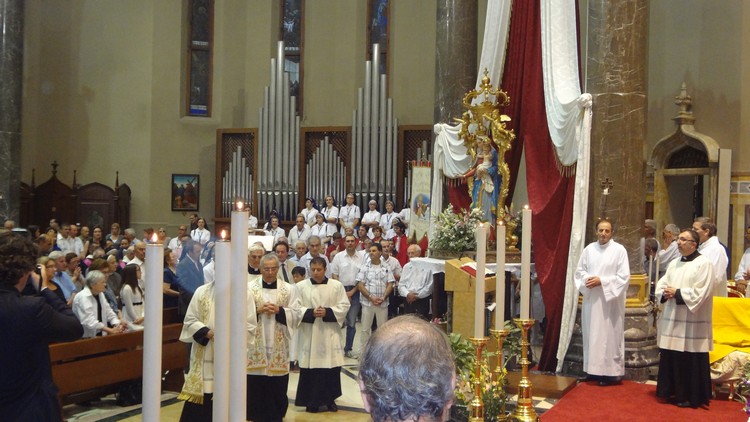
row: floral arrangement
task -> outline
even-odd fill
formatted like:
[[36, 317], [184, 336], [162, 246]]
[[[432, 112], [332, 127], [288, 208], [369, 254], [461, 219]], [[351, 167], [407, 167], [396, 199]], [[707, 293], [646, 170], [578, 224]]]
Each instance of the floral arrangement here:
[[437, 216], [435, 224], [435, 237], [430, 243], [431, 249], [458, 253], [468, 250], [476, 250], [476, 228], [483, 220], [484, 215], [481, 209], [477, 208], [470, 211], [463, 209], [458, 213], [454, 212], [453, 205], [449, 205], [446, 209]]

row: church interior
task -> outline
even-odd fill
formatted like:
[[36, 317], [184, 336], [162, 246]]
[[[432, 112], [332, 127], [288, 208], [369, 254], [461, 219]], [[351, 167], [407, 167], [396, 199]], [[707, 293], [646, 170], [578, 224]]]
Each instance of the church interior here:
[[[310, 196], [320, 204], [331, 193], [340, 204], [350, 191], [363, 213], [372, 198], [382, 211], [389, 199], [399, 210], [430, 196], [433, 218], [449, 204], [472, 204], [471, 192], [450, 169], [438, 166], [448, 152], [437, 154], [435, 125], [455, 125], [465, 112], [461, 99], [480, 82], [484, 65], [491, 62], [491, 84], [509, 93], [507, 128], [515, 132], [515, 142], [502, 159], [509, 164], [509, 193], [501, 198], [509, 213], [518, 213], [526, 203], [532, 210], [536, 296], [544, 325], [531, 334], [534, 372], [571, 379], [561, 391], [546, 385], [533, 393], [537, 413], [545, 417], [581, 374], [580, 320], [566, 290], [582, 246], [596, 241], [595, 223], [603, 216], [617, 223], [614, 238], [626, 248], [630, 266], [626, 327], [640, 330], [625, 342], [627, 379], [655, 385], [655, 329], [640, 241], [645, 218], [655, 220], [657, 238], [668, 223], [689, 228], [697, 216], [711, 216], [727, 252], [731, 282], [750, 240], [750, 83], [750, 3], [743, 0], [579, 0], [575, 2], [574, 54], [564, 66], [578, 76], [576, 96], [589, 93], [590, 143], [569, 163], [552, 144], [544, 94], [540, 26], [540, 1], [517, 0], [131, 0], [8, 0], [0, 13], [9, 29], [0, 33], [0, 43], [22, 55], [0, 57], [0, 175], [0, 218], [42, 226], [62, 213], [86, 225], [100, 213], [105, 227], [114, 222], [136, 230], [163, 227], [173, 236], [193, 212], [204, 218], [215, 235], [228, 225], [234, 200], [245, 200], [262, 225], [275, 209], [287, 231]], [[344, 393], [338, 419], [367, 420], [356, 385], [357, 360], [348, 358], [342, 374]], [[721, 407], [730, 420], [744, 420], [743, 404], [729, 399], [728, 384], [720, 384], [710, 406], [677, 416], [711, 421]], [[101, 411], [72, 403], [64, 409], [67, 420], [142, 420], [138, 407]], [[508, 43], [499, 47], [503, 63], [486, 56], [487, 33], [505, 27]], [[162, 420], [177, 420], [182, 403], [165, 391]], [[331, 414], [309, 415], [297, 409], [286, 420], [335, 420]], [[500, 4], [511, 5], [506, 24], [490, 12]], [[420, 191], [417, 168], [428, 169]], [[571, 415], [550, 413], [545, 420], [563, 420]], [[427, 225], [415, 242], [434, 233]]]

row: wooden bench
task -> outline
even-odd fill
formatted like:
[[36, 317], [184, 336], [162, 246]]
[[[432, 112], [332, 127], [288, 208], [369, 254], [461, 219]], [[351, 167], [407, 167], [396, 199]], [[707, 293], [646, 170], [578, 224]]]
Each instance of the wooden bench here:
[[[63, 405], [94, 399], [117, 391], [120, 383], [142, 378], [143, 358], [143, 331], [85, 339], [67, 343], [51, 344], [49, 348], [53, 379], [59, 390], [59, 396]], [[170, 384], [172, 389], [181, 387], [182, 371], [188, 364], [186, 345], [178, 340], [182, 329], [182, 323], [171, 323], [163, 325], [162, 350], [162, 373], [169, 371], [172, 376]]]

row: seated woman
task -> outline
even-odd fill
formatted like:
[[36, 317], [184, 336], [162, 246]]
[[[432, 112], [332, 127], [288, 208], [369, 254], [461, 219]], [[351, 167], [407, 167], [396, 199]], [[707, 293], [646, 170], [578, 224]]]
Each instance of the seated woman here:
[[73, 311], [83, 326], [84, 331], [83, 338], [89, 338], [97, 336], [116, 334], [124, 332], [127, 327], [125, 323], [120, 321], [115, 313], [111, 308], [103, 293], [106, 288], [106, 277], [101, 271], [91, 270], [87, 275], [85, 279], [86, 287], [79, 293], [75, 297], [73, 301]]
[[113, 288], [111, 283], [115, 280], [120, 280], [119, 274], [114, 273], [115, 279], [111, 278], [112, 274], [111, 266], [105, 258], [98, 258], [93, 260], [89, 268], [89, 271], [97, 270], [102, 272], [106, 277], [106, 287], [104, 293], [105, 297], [113, 311], [121, 318], [119, 311], [120, 307], [118, 303], [118, 298], [120, 283]]
[[36, 261], [41, 270], [42, 289], [48, 289], [53, 292], [63, 302], [67, 303], [68, 307], [70, 307], [72, 303], [72, 299], [69, 304], [66, 300], [61, 288], [53, 279], [55, 275], [56, 269], [55, 261], [46, 256], [42, 256]]
[[120, 292], [120, 296], [122, 303], [122, 317], [129, 330], [137, 331], [143, 330], [144, 312], [143, 314], [144, 304], [143, 302], [144, 298], [143, 292], [140, 287], [138, 281], [141, 277], [141, 271], [139, 266], [135, 264], [128, 264], [123, 271], [122, 280], [122, 287]]
[[164, 254], [163, 286], [163, 304], [164, 308], [175, 308], [178, 306], [179, 288], [179, 280], [176, 273], [177, 260], [174, 252], [170, 249], [165, 249]]

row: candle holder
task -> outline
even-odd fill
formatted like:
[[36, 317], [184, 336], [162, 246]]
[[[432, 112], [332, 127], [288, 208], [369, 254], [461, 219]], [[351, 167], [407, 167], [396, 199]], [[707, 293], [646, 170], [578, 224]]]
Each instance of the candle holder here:
[[[495, 338], [497, 346], [496, 359], [496, 366], [494, 372], [494, 377], [498, 388], [504, 391], [505, 389], [504, 355], [503, 350], [504, 339], [510, 334], [510, 330], [506, 329], [490, 329], [490, 334]], [[505, 402], [503, 400], [497, 420], [500, 421], [507, 421], [508, 417], [505, 406]]]
[[538, 417], [533, 407], [532, 396], [532, 383], [528, 376], [529, 366], [531, 362], [528, 358], [528, 349], [530, 346], [528, 339], [528, 330], [537, 322], [533, 319], [527, 319], [515, 318], [514, 323], [522, 330], [521, 345], [521, 354], [522, 376], [519, 382], [518, 389], [518, 394], [517, 405], [512, 415], [512, 419], [520, 421], [536, 421]]
[[484, 405], [482, 397], [482, 357], [483, 349], [488, 342], [488, 338], [485, 337], [481, 338], [469, 338], [469, 341], [474, 345], [476, 352], [476, 370], [475, 377], [473, 381], [474, 391], [474, 396], [468, 406], [469, 421], [474, 422], [484, 421]]

